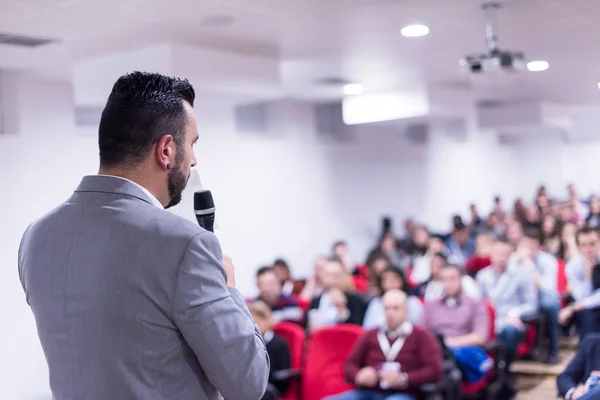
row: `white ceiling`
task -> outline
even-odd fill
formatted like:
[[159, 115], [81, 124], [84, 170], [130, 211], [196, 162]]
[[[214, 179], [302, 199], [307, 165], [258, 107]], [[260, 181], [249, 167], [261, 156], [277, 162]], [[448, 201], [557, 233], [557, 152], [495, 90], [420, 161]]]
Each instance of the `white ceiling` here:
[[[499, 16], [500, 48], [525, 52], [528, 59], [544, 59], [550, 62], [550, 69], [542, 73], [520, 73], [508, 76], [465, 77], [458, 66], [458, 60], [466, 54], [484, 50], [482, 0], [0, 0], [0, 32], [5, 32], [61, 39], [61, 43], [34, 50], [0, 47], [0, 67], [40, 69], [45, 76], [69, 76], [69, 66], [76, 60], [100, 54], [165, 40], [204, 45], [281, 58], [284, 88], [291, 95], [302, 97], [318, 97], [332, 93], [315, 84], [321, 78], [338, 77], [363, 83], [368, 90], [431, 86], [455, 87], [473, 91], [479, 99], [540, 99], [571, 104], [600, 104], [600, 92], [596, 83], [600, 81], [600, 0], [506, 0]], [[428, 37], [409, 39], [402, 37], [399, 32], [402, 26], [415, 22], [426, 23], [432, 31]], [[215, 16], [233, 17], [233, 24], [221, 27], [202, 27], [202, 20]]]

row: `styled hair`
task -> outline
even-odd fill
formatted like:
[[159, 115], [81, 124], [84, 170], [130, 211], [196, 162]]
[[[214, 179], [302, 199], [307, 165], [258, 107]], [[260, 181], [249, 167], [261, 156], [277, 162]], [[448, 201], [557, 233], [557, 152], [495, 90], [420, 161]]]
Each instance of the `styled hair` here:
[[183, 102], [193, 105], [195, 98], [195, 92], [192, 85], [186, 80], [162, 75], [157, 73], [140, 72], [136, 71], [120, 77], [115, 83], [109, 96], [100, 120], [98, 137], [101, 167], [129, 166], [135, 166], [145, 159], [162, 136], [171, 134], [178, 149], [177, 157], [180, 161], [183, 157], [183, 148], [185, 141], [187, 118]]

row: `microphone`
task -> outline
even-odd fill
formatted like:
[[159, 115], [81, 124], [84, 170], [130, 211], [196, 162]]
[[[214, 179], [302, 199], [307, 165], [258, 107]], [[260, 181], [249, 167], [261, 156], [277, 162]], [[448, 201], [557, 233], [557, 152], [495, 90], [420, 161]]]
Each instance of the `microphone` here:
[[214, 232], [215, 207], [211, 192], [208, 190], [204, 190], [202, 191], [198, 191], [194, 193], [194, 209], [197, 221], [200, 226], [210, 232]]

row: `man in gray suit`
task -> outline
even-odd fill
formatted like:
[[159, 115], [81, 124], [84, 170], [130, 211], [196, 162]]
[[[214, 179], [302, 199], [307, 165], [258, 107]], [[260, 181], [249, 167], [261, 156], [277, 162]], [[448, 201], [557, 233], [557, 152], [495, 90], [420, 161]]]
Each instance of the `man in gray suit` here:
[[55, 400], [201, 400], [206, 399], [259, 400], [266, 390], [269, 372], [269, 361], [263, 340], [235, 286], [233, 266], [229, 258], [223, 261], [220, 246], [215, 236], [189, 221], [163, 209], [178, 203], [192, 168], [196, 163], [193, 147], [198, 138], [197, 125], [193, 110], [194, 90], [187, 81], [155, 74], [135, 72], [121, 77], [115, 84], [102, 115], [99, 130], [100, 170], [98, 175], [84, 177], [72, 196], [63, 204], [30, 226], [24, 234], [19, 251], [19, 273], [26, 297], [35, 317], [38, 332], [50, 371], [50, 385]]

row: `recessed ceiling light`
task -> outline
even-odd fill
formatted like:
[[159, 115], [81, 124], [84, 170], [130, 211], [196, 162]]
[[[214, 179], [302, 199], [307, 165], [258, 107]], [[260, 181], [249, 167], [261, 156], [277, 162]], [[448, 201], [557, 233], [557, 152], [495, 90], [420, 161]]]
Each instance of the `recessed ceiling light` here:
[[362, 84], [354, 83], [350, 83], [352, 84], [348, 84], [344, 85], [343, 90], [344, 94], [349, 96], [354, 95], [359, 95], [363, 93], [363, 88]]
[[528, 63], [527, 64], [527, 69], [532, 72], [538, 72], [547, 70], [549, 67], [549, 63], [546, 61], [532, 61]]
[[426, 25], [416, 24], [414, 25], [410, 25], [406, 26], [401, 30], [401, 34], [406, 37], [418, 37], [427, 35], [429, 33], [429, 29]]
[[598, 87], [600, 90], [600, 82], [598, 82]]

